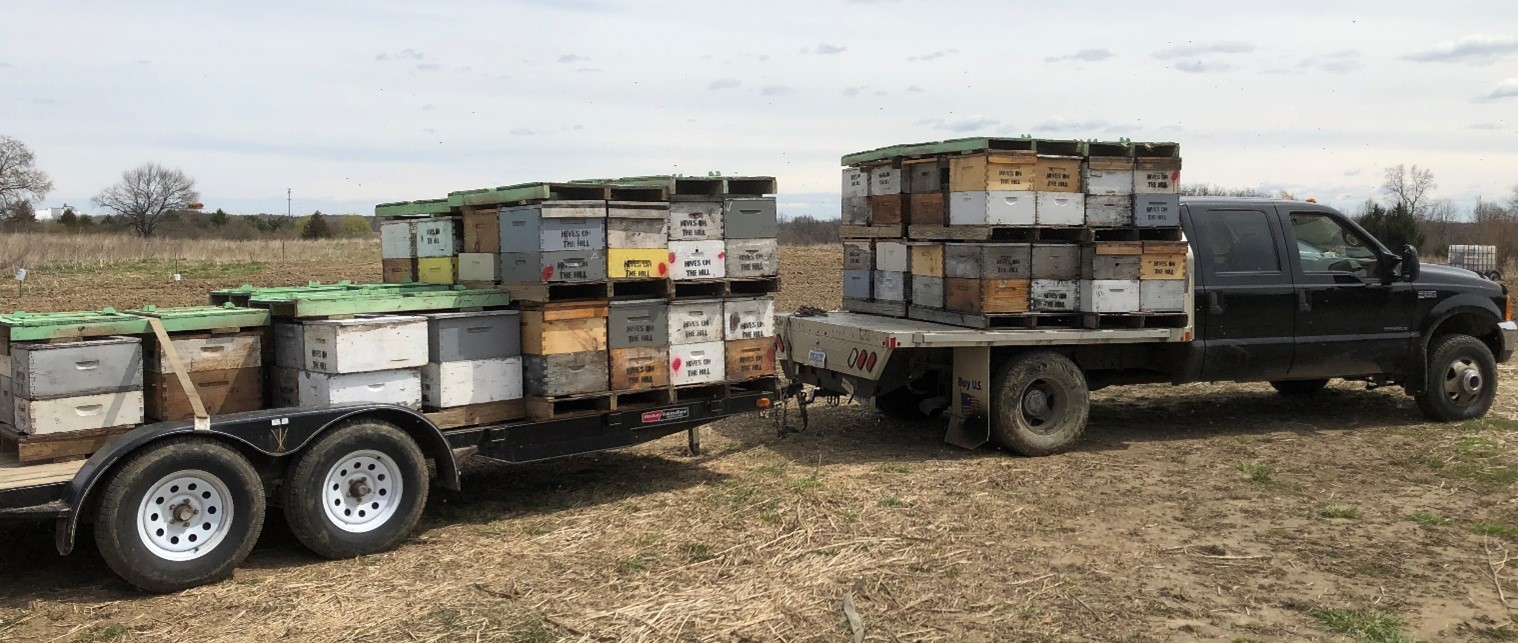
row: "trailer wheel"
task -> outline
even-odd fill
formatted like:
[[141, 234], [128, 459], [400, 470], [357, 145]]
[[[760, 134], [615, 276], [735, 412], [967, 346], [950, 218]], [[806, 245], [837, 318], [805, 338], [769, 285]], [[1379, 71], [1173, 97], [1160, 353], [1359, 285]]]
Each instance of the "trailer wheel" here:
[[405, 539], [420, 519], [427, 497], [429, 483], [424, 456], [418, 445], [404, 431], [389, 423], [365, 420], [332, 430], [304, 451], [287, 473], [283, 488], [283, 510], [294, 535], [313, 552], [328, 558], [347, 558], [390, 550]]
[[131, 456], [110, 479], [97, 508], [95, 535], [97, 547], [109, 567], [128, 583], [150, 592], [172, 592], [224, 579], [249, 555], [261, 532], [265, 510], [264, 484], [250, 462], [234, 449], [214, 441], [197, 438], [177, 438], [152, 445]]
[[1329, 384], [1329, 379], [1312, 379], [1310, 380], [1283, 380], [1270, 382], [1271, 386], [1279, 393], [1283, 395], [1294, 396], [1312, 395], [1321, 391]]
[[1489, 348], [1477, 338], [1460, 334], [1448, 334], [1434, 337], [1429, 346], [1424, 391], [1415, 398], [1423, 414], [1431, 420], [1444, 422], [1465, 420], [1484, 416], [1494, 401], [1497, 385], [1496, 363]]
[[1058, 453], [1072, 448], [1080, 439], [1084, 432], [1089, 411], [1089, 393], [1085, 376], [1078, 366], [1066, 356], [1048, 351], [1034, 351], [1013, 356], [1002, 368], [995, 379], [995, 410], [991, 424], [992, 435], [999, 445], [1021, 455], [1040, 456]]

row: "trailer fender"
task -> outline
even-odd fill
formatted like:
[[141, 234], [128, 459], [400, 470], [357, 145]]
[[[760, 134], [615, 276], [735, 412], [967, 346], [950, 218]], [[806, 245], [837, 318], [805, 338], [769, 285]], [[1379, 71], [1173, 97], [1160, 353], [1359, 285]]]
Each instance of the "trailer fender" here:
[[70, 483], [63, 495], [63, 504], [71, 509], [55, 522], [55, 546], [62, 556], [72, 552], [79, 522], [96, 487], [126, 458], [139, 449], [173, 436], [196, 434], [226, 442], [245, 454], [282, 458], [298, 452], [327, 430], [358, 417], [376, 418], [395, 424], [414, 438], [424, 453], [436, 461], [438, 483], [445, 489], [461, 489], [458, 465], [448, 441], [440, 429], [421, 413], [403, 406], [380, 404], [365, 404], [328, 407], [270, 410], [213, 417], [208, 430], [196, 431], [193, 421], [166, 422], [145, 426], [122, 435], [91, 456]]

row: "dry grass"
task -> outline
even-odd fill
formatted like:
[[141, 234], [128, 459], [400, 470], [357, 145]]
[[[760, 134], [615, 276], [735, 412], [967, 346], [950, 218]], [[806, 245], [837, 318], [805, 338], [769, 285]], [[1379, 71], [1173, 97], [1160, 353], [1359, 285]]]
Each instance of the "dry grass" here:
[[[1518, 410], [1514, 365], [1507, 363], [1492, 420], [1459, 426], [1426, 424], [1398, 391], [1335, 383], [1320, 396], [1287, 400], [1260, 385], [1134, 386], [1096, 391], [1087, 440], [1077, 452], [1046, 458], [1020, 459], [989, 449], [967, 452], [941, 443], [943, 425], [896, 422], [857, 405], [815, 406], [809, 431], [777, 438], [774, 418], [738, 417], [709, 427], [704, 457], [687, 457], [680, 435], [631, 449], [524, 465], [475, 462], [466, 467], [464, 493], [434, 493], [418, 535], [397, 551], [350, 560], [320, 561], [301, 548], [272, 510], [260, 545], [232, 581], [168, 596], [143, 596], [109, 576], [86, 534], [73, 557], [58, 559], [47, 526], [0, 526], [0, 640], [249, 641], [846, 641], [857, 624], [867, 641], [1333, 641], [1406, 636], [1429, 641], [1512, 640], [1518, 607], [1518, 564], [1509, 563], [1512, 498], [1518, 484], [1496, 473], [1514, 465]], [[837, 305], [839, 257], [833, 248], [785, 248], [782, 308]], [[273, 275], [346, 276], [335, 264], [292, 264]], [[1430, 529], [1404, 518], [1422, 513], [1451, 525]], [[96, 276], [61, 275], [59, 293]]]
[[185, 261], [218, 263], [285, 260], [313, 262], [349, 260], [360, 261], [377, 260], [379, 243], [376, 239], [306, 240], [258, 240], [250, 241], [143, 238], [122, 234], [65, 234], [10, 233], [0, 235], [0, 267], [38, 269], [54, 268], [109, 267], [115, 264], [148, 261]]

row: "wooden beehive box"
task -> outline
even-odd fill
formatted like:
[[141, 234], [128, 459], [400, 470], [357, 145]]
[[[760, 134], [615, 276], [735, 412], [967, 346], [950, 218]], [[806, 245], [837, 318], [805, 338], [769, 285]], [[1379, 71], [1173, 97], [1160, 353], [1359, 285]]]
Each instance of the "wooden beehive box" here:
[[522, 310], [521, 315], [521, 346], [523, 354], [536, 355], [546, 355], [603, 351], [607, 348], [607, 322], [610, 308], [604, 303], [587, 304], [551, 304], [545, 307]]

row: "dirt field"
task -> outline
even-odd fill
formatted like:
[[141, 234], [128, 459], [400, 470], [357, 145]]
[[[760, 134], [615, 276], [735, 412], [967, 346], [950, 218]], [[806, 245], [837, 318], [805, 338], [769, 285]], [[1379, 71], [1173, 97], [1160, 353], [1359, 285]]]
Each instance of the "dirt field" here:
[[[354, 560], [322, 561], [304, 551], [272, 512], [261, 544], [232, 581], [171, 596], [143, 596], [109, 575], [87, 537], [71, 557], [57, 558], [47, 526], [0, 526], [0, 641], [849, 641], [852, 608], [868, 641], [1513, 641], [1518, 631], [1518, 370], [1507, 364], [1497, 407], [1488, 420], [1459, 426], [1426, 424], [1400, 392], [1339, 383], [1315, 399], [1283, 399], [1263, 385], [1113, 388], [1096, 393], [1087, 442], [1075, 453], [1039, 459], [1017, 458], [988, 448], [969, 453], [941, 443], [942, 427], [894, 422], [860, 406], [814, 407], [811, 430], [779, 439], [774, 418], [733, 419], [710, 427], [703, 457], [686, 457], [683, 438], [669, 438], [640, 448], [524, 466], [470, 465], [463, 494], [435, 493], [417, 537], [398, 551]], [[197, 268], [176, 285], [159, 273], [38, 275], [21, 307], [0, 296], [0, 308], [199, 303], [209, 287], [336, 278], [375, 279], [374, 261]], [[781, 310], [839, 303], [839, 254], [831, 248], [785, 249]]]

